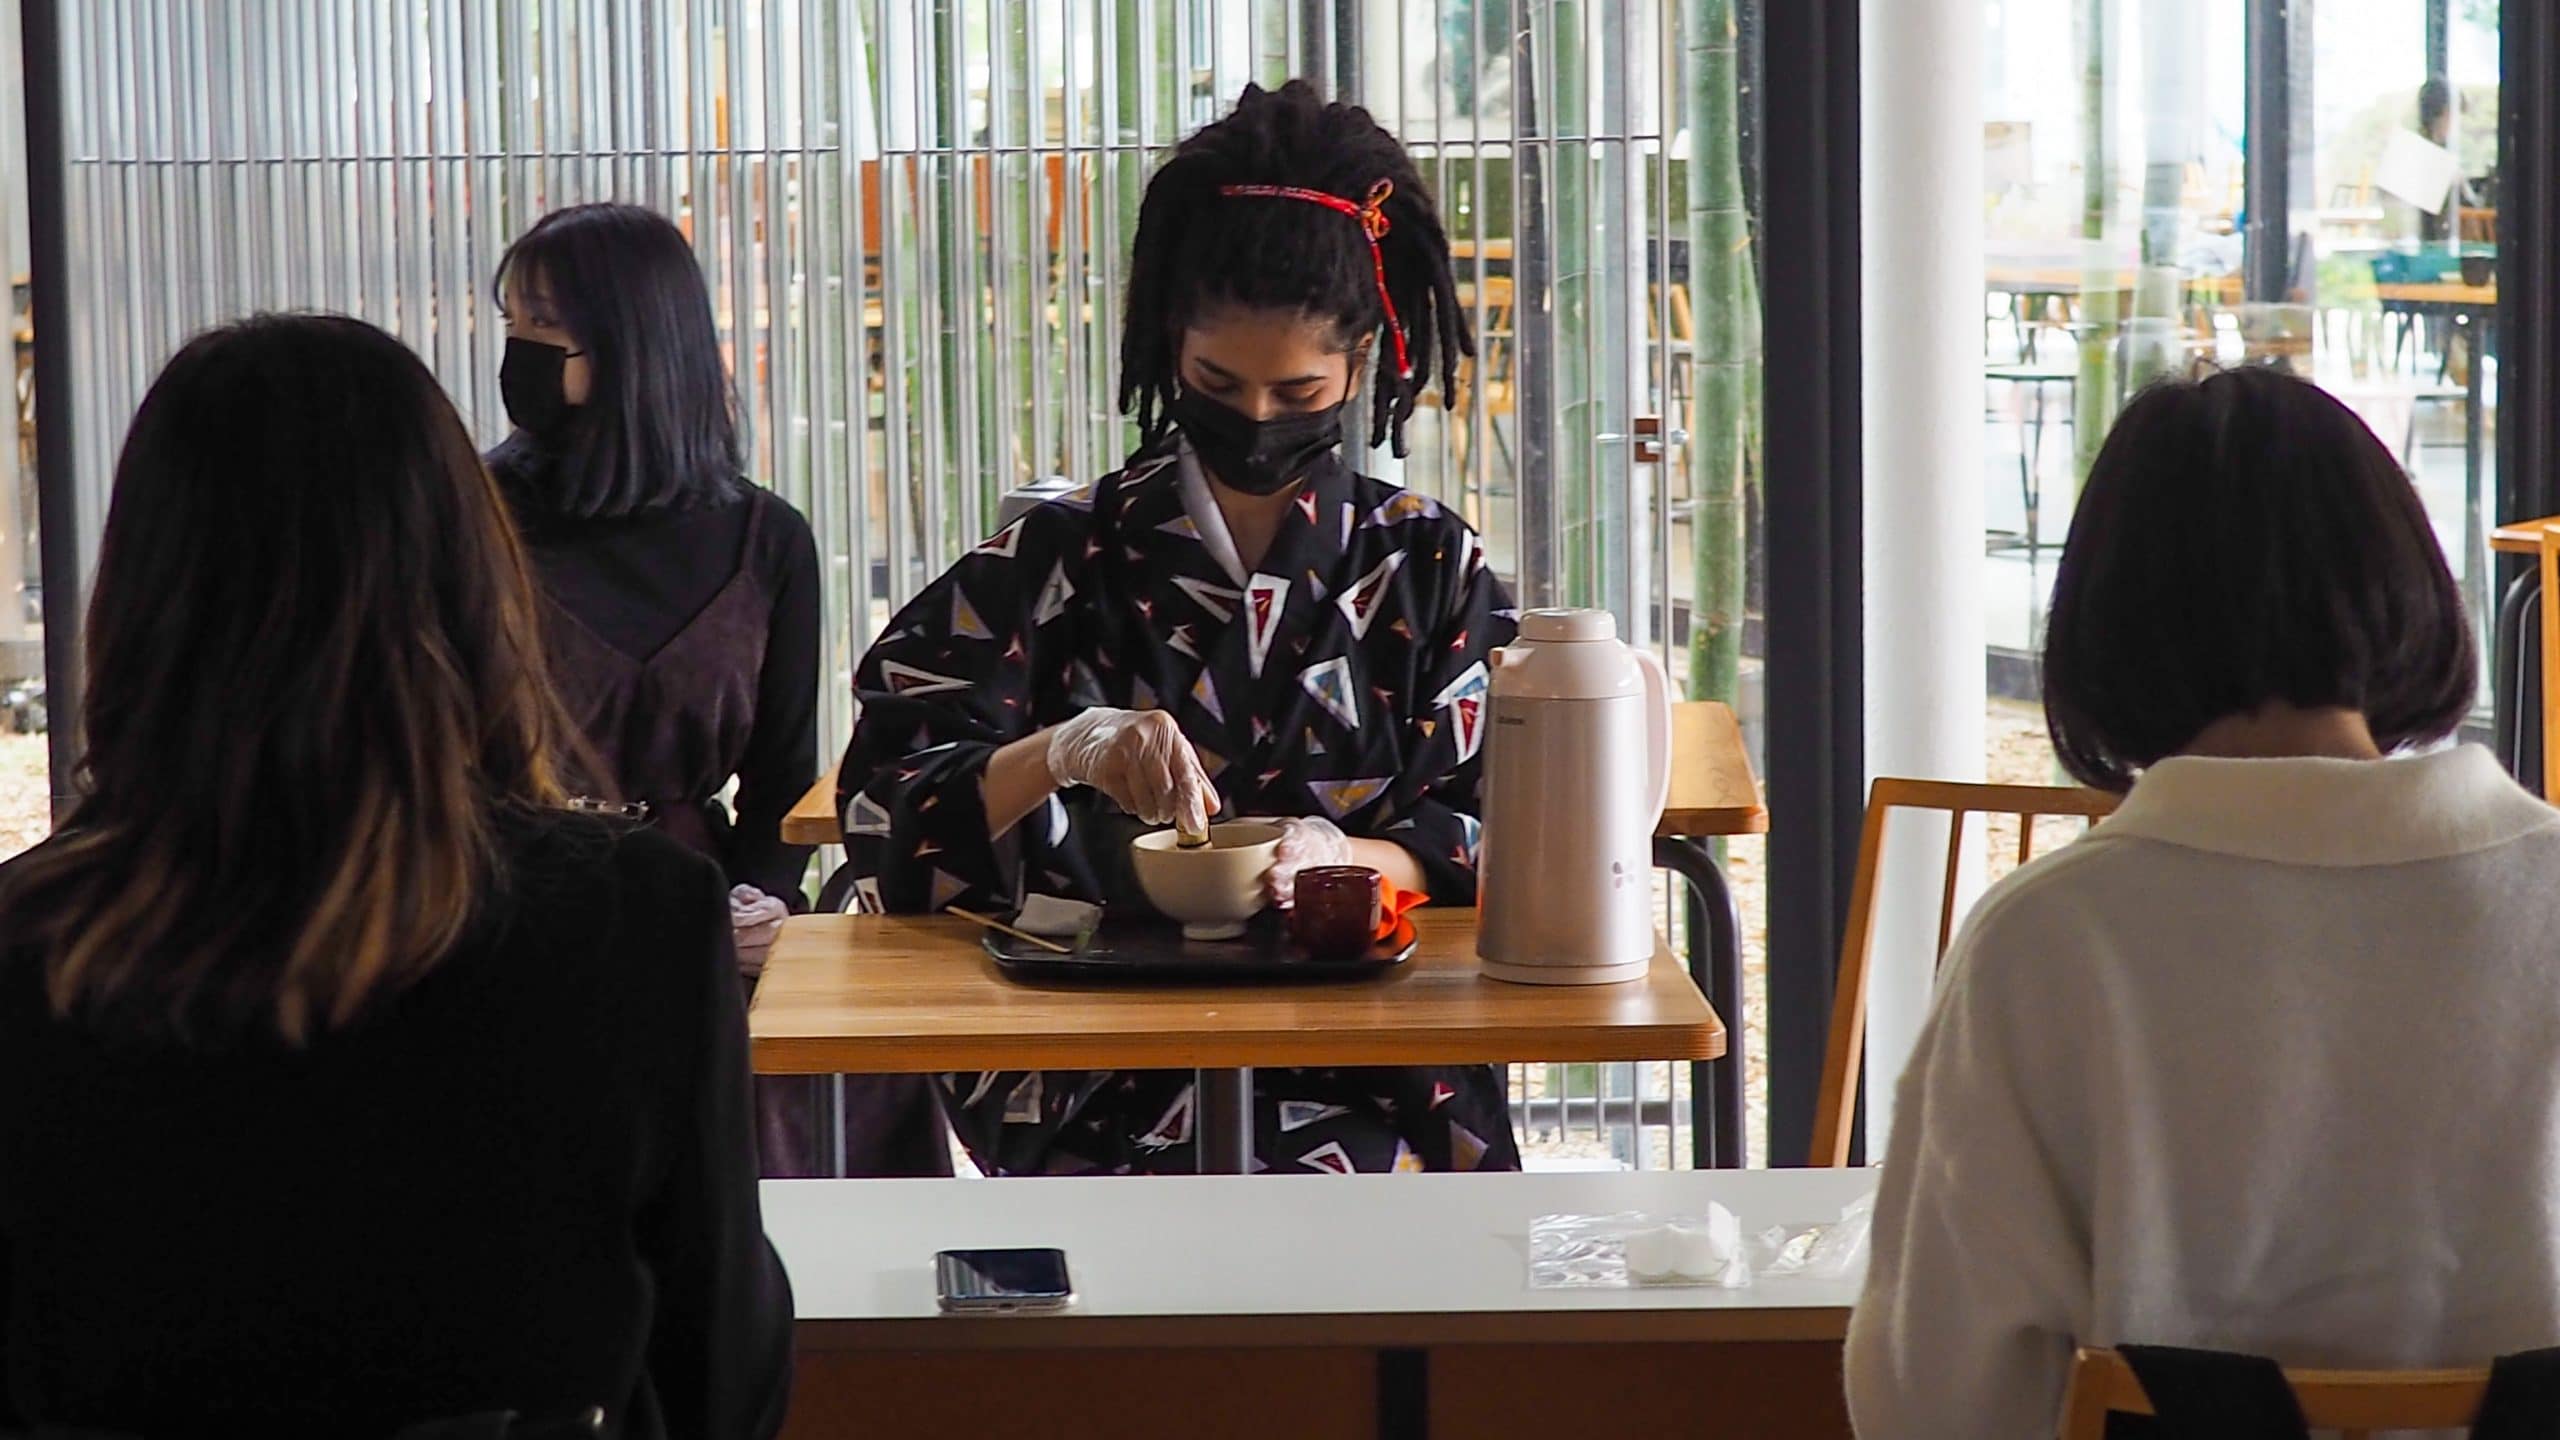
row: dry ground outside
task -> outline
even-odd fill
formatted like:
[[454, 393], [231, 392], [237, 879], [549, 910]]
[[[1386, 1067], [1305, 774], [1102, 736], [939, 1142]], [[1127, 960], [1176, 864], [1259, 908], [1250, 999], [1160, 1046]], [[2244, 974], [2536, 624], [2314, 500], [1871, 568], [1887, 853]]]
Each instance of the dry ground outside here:
[[36, 844], [49, 830], [49, 785], [46, 736], [0, 733], [0, 861]]

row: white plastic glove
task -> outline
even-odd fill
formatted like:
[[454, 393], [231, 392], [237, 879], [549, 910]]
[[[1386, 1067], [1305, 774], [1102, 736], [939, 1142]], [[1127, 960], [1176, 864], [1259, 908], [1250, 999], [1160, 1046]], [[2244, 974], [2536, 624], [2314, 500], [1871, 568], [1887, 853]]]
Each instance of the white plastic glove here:
[[1334, 824], [1322, 818], [1306, 817], [1279, 820], [1281, 834], [1275, 849], [1273, 862], [1265, 877], [1266, 890], [1275, 905], [1286, 907], [1294, 903], [1294, 883], [1299, 871], [1310, 868], [1351, 864], [1354, 857], [1348, 836]]
[[740, 884], [729, 893], [734, 946], [740, 975], [752, 979], [759, 977], [771, 948], [789, 912], [785, 902], [749, 885]]
[[1206, 834], [1209, 816], [1222, 806], [1190, 743], [1170, 713], [1093, 707], [1050, 730], [1046, 760], [1052, 779], [1062, 787], [1083, 784], [1098, 789], [1132, 815], [1150, 824], [1172, 824], [1190, 834]]

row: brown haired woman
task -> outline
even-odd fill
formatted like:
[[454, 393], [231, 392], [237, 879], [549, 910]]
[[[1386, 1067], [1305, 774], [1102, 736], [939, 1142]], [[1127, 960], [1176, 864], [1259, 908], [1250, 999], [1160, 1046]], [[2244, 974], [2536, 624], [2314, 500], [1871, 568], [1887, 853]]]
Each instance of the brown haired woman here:
[[761, 1229], [725, 885], [716, 867], [665, 838], [561, 810], [555, 755], [568, 730], [543, 676], [524, 557], [464, 428], [422, 364], [389, 336], [352, 319], [259, 319], [198, 338], [174, 358], [141, 405], [120, 463], [96, 578], [87, 653], [85, 793], [58, 835], [0, 870], [0, 1432], [22, 1425], [147, 1434], [369, 1435], [430, 1418], [506, 1410], [537, 1417], [602, 1406], [613, 1434], [763, 1436], [777, 1430], [787, 1383], [790, 1293]]

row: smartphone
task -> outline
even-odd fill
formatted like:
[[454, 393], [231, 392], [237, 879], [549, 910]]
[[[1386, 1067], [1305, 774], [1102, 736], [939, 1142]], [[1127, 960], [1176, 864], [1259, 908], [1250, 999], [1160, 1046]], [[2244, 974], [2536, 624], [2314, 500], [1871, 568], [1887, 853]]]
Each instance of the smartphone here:
[[1070, 1308], [1076, 1301], [1063, 1251], [1051, 1248], [945, 1250], [935, 1256], [940, 1308], [946, 1314], [1052, 1313]]

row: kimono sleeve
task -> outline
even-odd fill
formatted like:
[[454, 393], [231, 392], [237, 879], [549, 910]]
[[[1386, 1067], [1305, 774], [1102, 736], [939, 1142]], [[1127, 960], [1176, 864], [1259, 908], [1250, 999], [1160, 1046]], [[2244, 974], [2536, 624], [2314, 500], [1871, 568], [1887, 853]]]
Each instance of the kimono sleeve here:
[[1476, 905], [1483, 733], [1488, 722], [1490, 654], [1513, 638], [1516, 616], [1510, 597], [1481, 554], [1481, 544], [1472, 532], [1463, 532], [1452, 548], [1463, 556], [1431, 636], [1415, 690], [1407, 698], [1407, 730], [1412, 749], [1396, 790], [1395, 818], [1381, 836], [1411, 851], [1422, 869], [1434, 904]]
[[972, 551], [900, 611], [857, 668], [855, 682], [859, 716], [839, 777], [839, 818], [864, 902], [892, 912], [930, 911], [957, 903], [1002, 905], [1015, 889], [1011, 863], [990, 831], [980, 786], [993, 751], [1038, 729], [1038, 678], [1056, 675], [1066, 650], [1090, 517], [1058, 506], [1042, 506]]

